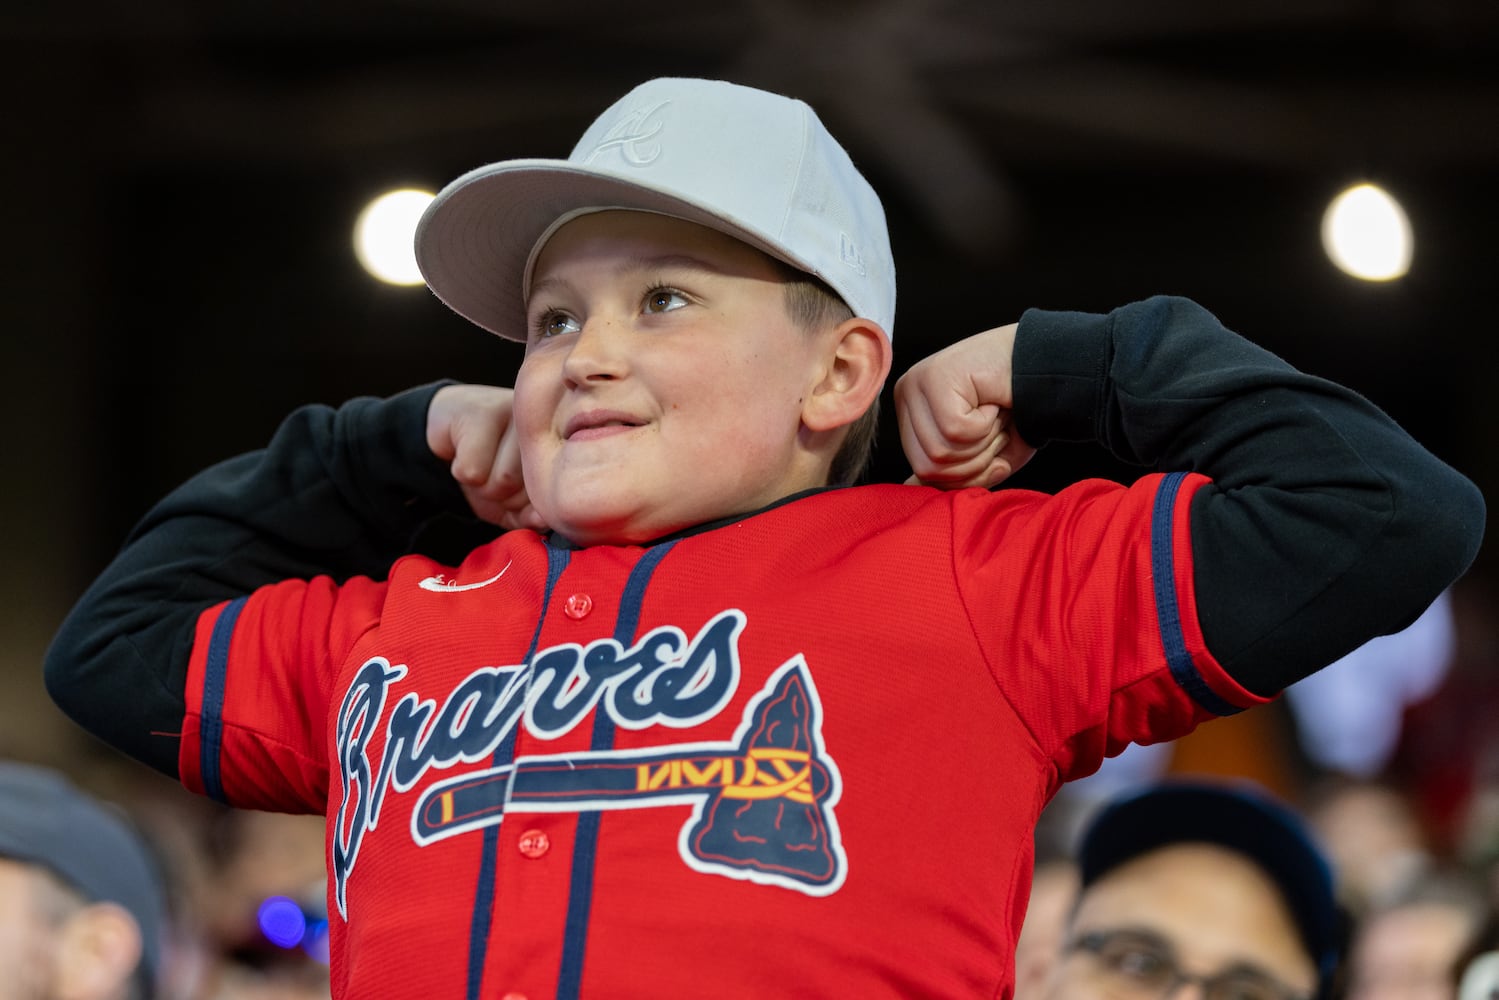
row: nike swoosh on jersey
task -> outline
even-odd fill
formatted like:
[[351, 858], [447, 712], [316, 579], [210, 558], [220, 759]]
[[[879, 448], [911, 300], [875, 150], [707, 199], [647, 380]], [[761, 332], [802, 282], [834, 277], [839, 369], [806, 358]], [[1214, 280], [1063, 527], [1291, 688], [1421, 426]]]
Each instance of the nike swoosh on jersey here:
[[423, 579], [418, 584], [422, 589], [433, 592], [446, 593], [463, 592], [482, 588], [498, 581], [510, 567], [511, 563], [507, 563], [496, 575], [488, 579], [472, 583], [463, 584], [447, 581], [441, 573], [437, 575]]

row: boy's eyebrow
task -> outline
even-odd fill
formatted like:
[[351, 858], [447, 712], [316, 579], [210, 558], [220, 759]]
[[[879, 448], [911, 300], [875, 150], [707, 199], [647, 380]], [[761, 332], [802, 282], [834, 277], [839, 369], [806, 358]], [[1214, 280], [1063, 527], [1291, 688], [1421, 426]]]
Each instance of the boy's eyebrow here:
[[[673, 253], [654, 256], [631, 256], [620, 261], [613, 270], [616, 276], [626, 276], [631, 274], [646, 273], [665, 268], [674, 268], [700, 271], [720, 275], [732, 274], [734, 270], [688, 254]], [[533, 281], [527, 296], [528, 302], [538, 294], [555, 289], [570, 289], [573, 285], [564, 278], [549, 274]]]
[[651, 257], [633, 257], [622, 261], [615, 272], [622, 275], [640, 271], [649, 271], [662, 268], [671, 267], [705, 271], [717, 274], [729, 273], [728, 269], [708, 261], [686, 254], [667, 254]]

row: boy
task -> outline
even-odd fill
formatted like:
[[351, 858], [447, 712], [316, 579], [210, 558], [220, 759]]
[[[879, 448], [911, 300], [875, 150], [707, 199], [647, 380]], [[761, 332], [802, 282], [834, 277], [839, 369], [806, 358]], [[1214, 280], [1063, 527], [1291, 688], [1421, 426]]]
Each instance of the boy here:
[[[721, 82], [659, 79], [638, 87], [593, 123], [568, 161], [514, 160], [470, 172], [440, 193], [418, 232], [418, 255], [433, 291], [461, 314], [526, 348], [514, 390], [452, 385], [294, 413], [268, 448], [204, 472], [159, 504], [66, 621], [48, 657], [49, 690], [76, 719], [193, 788], [244, 807], [327, 812], [335, 996], [1010, 996], [1014, 939], [1026, 906], [1033, 821], [1057, 788], [1131, 741], [1174, 739], [1208, 717], [1250, 707], [1373, 634], [1406, 625], [1473, 559], [1484, 511], [1477, 491], [1352, 392], [1291, 370], [1182, 300], [1153, 300], [1103, 316], [1037, 312], [959, 343], [917, 365], [895, 388], [903, 442], [920, 484], [831, 488], [858, 474], [872, 407], [889, 368], [895, 279], [879, 200], [805, 104]], [[1159, 470], [1131, 487], [1083, 482], [1053, 497], [992, 487], [1048, 439], [1086, 437]], [[471, 511], [510, 529], [453, 568], [407, 552], [413, 531], [442, 511]]]

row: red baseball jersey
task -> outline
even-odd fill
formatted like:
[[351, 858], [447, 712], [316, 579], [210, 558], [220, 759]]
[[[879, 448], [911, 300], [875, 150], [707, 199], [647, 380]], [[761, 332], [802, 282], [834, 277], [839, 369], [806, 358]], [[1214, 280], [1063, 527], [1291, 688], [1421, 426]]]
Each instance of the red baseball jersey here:
[[334, 997], [663, 997], [690, 996], [1011, 997], [1014, 947], [1029, 895], [1034, 821], [1062, 781], [1085, 775], [1128, 742], [1172, 740], [1205, 719], [1262, 701], [1232, 681], [1205, 649], [1195, 610], [1187, 509], [1202, 476], [1151, 475], [1130, 487], [1090, 480], [1053, 495], [881, 485], [825, 491], [654, 545], [573, 549], [528, 531], [508, 532], [451, 568], [416, 555], [397, 561], [386, 581], [284, 581], [203, 613], [190, 666], [180, 768], [187, 786], [242, 807], [326, 813]]

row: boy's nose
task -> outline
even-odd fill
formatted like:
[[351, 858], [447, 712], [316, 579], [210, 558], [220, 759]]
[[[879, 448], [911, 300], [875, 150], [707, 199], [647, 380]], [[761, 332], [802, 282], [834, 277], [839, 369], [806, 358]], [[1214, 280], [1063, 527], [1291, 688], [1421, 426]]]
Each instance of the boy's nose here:
[[585, 321], [569, 347], [563, 370], [564, 376], [570, 383], [577, 384], [619, 378], [626, 372], [628, 365], [625, 342], [627, 335], [624, 326], [608, 317], [592, 317]]

